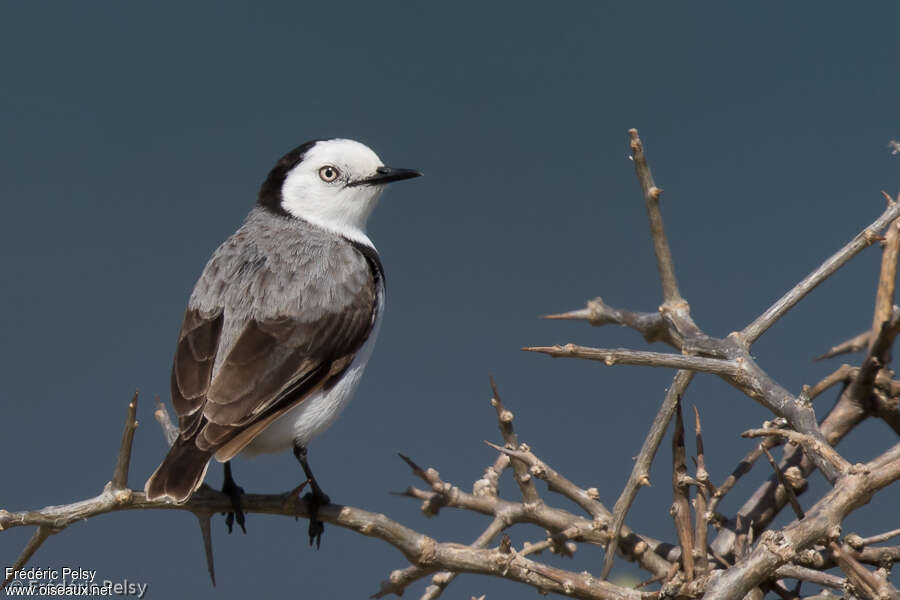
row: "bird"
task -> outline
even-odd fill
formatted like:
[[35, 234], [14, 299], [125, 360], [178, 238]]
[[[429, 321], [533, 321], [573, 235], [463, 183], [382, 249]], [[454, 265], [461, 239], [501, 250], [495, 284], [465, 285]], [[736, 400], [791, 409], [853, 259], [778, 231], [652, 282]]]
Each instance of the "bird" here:
[[388, 183], [420, 177], [418, 170], [386, 167], [376, 153], [365, 145], [349, 138], [314, 139], [291, 150], [277, 161], [259, 188], [256, 203], [240, 227], [215, 250], [192, 290], [178, 337], [171, 376], [171, 400], [178, 419], [178, 436], [144, 488], [147, 499], [185, 503], [203, 483], [211, 458], [223, 463], [225, 475], [222, 491], [230, 497], [233, 511], [225, 519], [230, 534], [235, 518], [246, 534], [241, 499], [243, 491], [234, 481], [230, 461], [235, 456], [293, 451], [312, 490], [304, 496], [309, 510], [309, 542], [319, 547], [324, 526], [318, 518], [318, 509], [331, 501], [313, 476], [306, 456], [309, 443], [335, 421], [357, 388], [377, 337], [385, 304], [385, 274], [379, 255], [366, 232], [366, 223]]

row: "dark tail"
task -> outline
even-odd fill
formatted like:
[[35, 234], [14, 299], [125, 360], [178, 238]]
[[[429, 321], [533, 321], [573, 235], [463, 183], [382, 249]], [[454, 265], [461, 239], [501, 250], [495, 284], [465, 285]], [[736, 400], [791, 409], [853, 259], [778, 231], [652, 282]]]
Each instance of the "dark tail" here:
[[178, 503], [185, 502], [198, 487], [202, 484], [212, 453], [198, 449], [195, 444], [193, 439], [183, 440], [180, 436], [172, 446], [169, 452], [161, 464], [147, 481], [144, 487], [148, 500], [155, 500], [168, 498]]

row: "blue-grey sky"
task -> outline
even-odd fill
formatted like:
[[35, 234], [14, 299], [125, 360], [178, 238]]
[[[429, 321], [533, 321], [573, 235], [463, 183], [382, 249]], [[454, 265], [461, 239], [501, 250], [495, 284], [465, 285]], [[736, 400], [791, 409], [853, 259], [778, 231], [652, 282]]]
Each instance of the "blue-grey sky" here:
[[[387, 272], [387, 310], [377, 347], [359, 392], [338, 423], [310, 447], [310, 461], [334, 501], [381, 512], [442, 540], [469, 543], [487, 523], [486, 517], [448, 512], [427, 521], [414, 502], [387, 494], [415, 482], [395, 453], [401, 451], [467, 489], [495, 456], [481, 441], [500, 439], [489, 400], [488, 375], [494, 374], [522, 438], [544, 459], [613, 506], [672, 372], [561, 360], [520, 352], [519, 346], [572, 342], [609, 347], [644, 347], [632, 331], [539, 320], [538, 315], [572, 309], [598, 294], [614, 306], [653, 311], [661, 299], [641, 195], [628, 157], [627, 128], [639, 127], [658, 184], [680, 284], [699, 325], [715, 336], [739, 329], [883, 210], [880, 192], [900, 189], [900, 157], [892, 157], [886, 144], [899, 136], [898, 8], [891, 4], [551, 3], [186, 2], [182, 3], [59, 2], [0, 3], [0, 196], [2, 200], [0, 327], [3, 482], [0, 507], [15, 510], [65, 503], [96, 494], [110, 477], [128, 400], [136, 387], [142, 395], [130, 484], [138, 489], [166, 451], [152, 412], [152, 396], [168, 397], [170, 363], [187, 296], [211, 251], [240, 224], [269, 168], [282, 153], [309, 138], [342, 136], [369, 143], [388, 164], [421, 169], [427, 176], [389, 189], [369, 225]], [[188, 513], [148, 512], [108, 515], [72, 527], [49, 541], [32, 560], [32, 566], [96, 568], [99, 577], [147, 582], [151, 598], [367, 597], [404, 558], [382, 543], [328, 526], [319, 553], [306, 547], [306, 522], [250, 514], [247, 535], [226, 535], [221, 518], [213, 524], [219, 588], [209, 585], [195, 520]], [[810, 358], [870, 325], [879, 253], [871, 248], [809, 297], [755, 345], [755, 358], [789, 390], [813, 383], [840, 363], [811, 363]], [[712, 480], [721, 482], [751, 444], [737, 435], [770, 415], [713, 377], [700, 376], [684, 401], [702, 410]], [[667, 441], [628, 521], [642, 532], [672, 541]], [[235, 461], [235, 475], [246, 490], [280, 492], [297, 485], [301, 474], [292, 456]], [[881, 423], [865, 423], [840, 446], [850, 460], [865, 460], [896, 439]], [[896, 489], [849, 520], [847, 525], [869, 535], [896, 525]], [[448, 597], [508, 597], [525, 592], [517, 584], [464, 575], [447, 591]], [[32, 533], [22, 528], [0, 535], [0, 562], [10, 565]], [[720, 508], [731, 514], [768, 469], [757, 467]], [[599, 568], [602, 552], [584, 546], [572, 568]], [[512, 531], [514, 545], [541, 538], [542, 531], [524, 527]], [[820, 417], [834, 401], [831, 395], [816, 403]], [[207, 480], [218, 488], [222, 469], [214, 466]]]

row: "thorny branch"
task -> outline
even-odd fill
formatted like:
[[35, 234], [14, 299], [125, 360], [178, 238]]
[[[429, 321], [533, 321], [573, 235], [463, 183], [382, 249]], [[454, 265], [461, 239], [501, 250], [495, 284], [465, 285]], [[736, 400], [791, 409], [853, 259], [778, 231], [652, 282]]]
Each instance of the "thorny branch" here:
[[[442, 479], [436, 469], [419, 467], [411, 458], [402, 457], [425, 486], [408, 488], [402, 495], [418, 500], [425, 515], [436, 516], [445, 508], [491, 516], [488, 525], [472, 543], [441, 542], [381, 515], [350, 506], [328, 505], [319, 509], [319, 519], [387, 542], [404, 554], [410, 565], [392, 572], [373, 597], [400, 595], [419, 580], [432, 577], [420, 598], [434, 600], [462, 573], [478, 573], [520, 582], [541, 592], [593, 599], [661, 600], [665, 598], [760, 599], [769, 591], [789, 600], [800, 600], [800, 582], [836, 589], [849, 598], [900, 600], [889, 580], [890, 568], [900, 560], [900, 546], [876, 546], [900, 535], [896, 528], [866, 538], [852, 532], [841, 539], [841, 520], [900, 478], [900, 443], [865, 464], [851, 464], [833, 447], [867, 417], [876, 417], [900, 434], [899, 384], [889, 366], [893, 344], [900, 331], [900, 310], [893, 305], [900, 243], [900, 204], [889, 197], [885, 212], [742, 330], [720, 339], [707, 335], [692, 321], [689, 304], [680, 294], [660, 208], [660, 189], [656, 188], [638, 131], [629, 130], [635, 169], [643, 193], [664, 299], [655, 313], [612, 308], [598, 297], [587, 302], [586, 308], [547, 317], [553, 319], [584, 320], [595, 326], [615, 324], [638, 331], [647, 343], [663, 342], [678, 352], [591, 348], [571, 345], [525, 348], [554, 356], [598, 360], [609, 366], [627, 364], [677, 370], [645, 438], [630, 475], [611, 512], [601, 503], [599, 489], [580, 486], [542, 460], [512, 429], [513, 413], [503, 403], [493, 380], [491, 398], [503, 444], [487, 443], [497, 453], [470, 493]], [[843, 365], [815, 385], [793, 395], [768, 375], [749, 353], [753, 343], [810, 292], [869, 245], [883, 240], [882, 260], [871, 329], [835, 346], [820, 359], [860, 350], [865, 354], [859, 366]], [[230, 498], [205, 486], [183, 505], [148, 501], [142, 492], [128, 488], [128, 473], [137, 415], [137, 394], [130, 404], [112, 478], [98, 496], [70, 504], [23, 512], [0, 511], [0, 531], [23, 525], [36, 528], [13, 567], [22, 568], [46, 540], [75, 523], [107, 512], [150, 509], [185, 510], [198, 517], [209, 574], [216, 584], [209, 522], [213, 514], [230, 510]], [[773, 420], [742, 435], [761, 438], [720, 486], [714, 486], [707, 470], [699, 413], [695, 405], [696, 460], [690, 473], [680, 404], [695, 373], [715, 374], [772, 412]], [[655, 539], [624, 524], [639, 489], [649, 484], [650, 468], [673, 416], [672, 505], [676, 543]], [[776, 471], [731, 517], [717, 513], [718, 505], [763, 454]], [[308, 517], [296, 488], [283, 494], [247, 494], [243, 499], [244, 512]], [[543, 550], [569, 558], [581, 547], [606, 547], [601, 576], [555, 567], [536, 559]], [[642, 586], [659, 584], [656, 591], [641, 591], [605, 581], [617, 552], [651, 574]], [[833, 486], [804, 512], [797, 497], [807, 489], [807, 477], [818, 468]], [[516, 550], [504, 532], [525, 523], [543, 528], [547, 535]], [[837, 401], [820, 423], [816, 420], [811, 401], [841, 383]], [[519, 500], [500, 498], [498, 479], [510, 470], [519, 488]], [[178, 431], [159, 401], [154, 414], [170, 444]], [[797, 518], [781, 530], [769, 528], [773, 518], [790, 502]], [[776, 462], [769, 450], [784, 445], [783, 460]], [[575, 512], [556, 506], [556, 499], [574, 503]], [[536, 481], [544, 481], [550, 494], [540, 495]], [[719, 530], [715, 540], [708, 540], [709, 524]], [[844, 577], [825, 572], [837, 566]], [[798, 581], [792, 592], [785, 579]]]

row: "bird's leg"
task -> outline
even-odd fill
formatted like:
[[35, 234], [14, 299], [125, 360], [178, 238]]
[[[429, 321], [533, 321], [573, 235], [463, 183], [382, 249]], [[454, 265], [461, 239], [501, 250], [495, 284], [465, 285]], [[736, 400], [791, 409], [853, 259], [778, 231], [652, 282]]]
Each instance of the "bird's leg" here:
[[324, 530], [324, 525], [318, 518], [319, 507], [330, 504], [330, 499], [321, 489], [312, 473], [307, 461], [307, 450], [304, 446], [294, 445], [294, 454], [301, 466], [303, 470], [312, 491], [304, 495], [304, 499], [307, 504], [309, 512], [309, 542], [311, 547], [315, 543], [317, 549], [320, 547], [321, 537]]
[[224, 481], [221, 491], [230, 498], [233, 510], [232, 512], [224, 513], [227, 516], [225, 520], [228, 530], [229, 535], [232, 531], [233, 525], [235, 519], [243, 531], [246, 535], [245, 520], [245, 515], [242, 508], [242, 497], [244, 493], [243, 488], [237, 485], [233, 479], [230, 461], [224, 462]]

